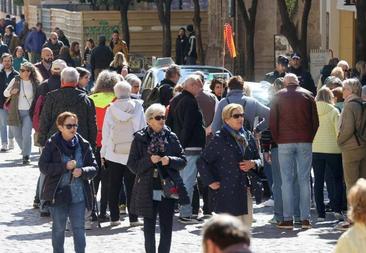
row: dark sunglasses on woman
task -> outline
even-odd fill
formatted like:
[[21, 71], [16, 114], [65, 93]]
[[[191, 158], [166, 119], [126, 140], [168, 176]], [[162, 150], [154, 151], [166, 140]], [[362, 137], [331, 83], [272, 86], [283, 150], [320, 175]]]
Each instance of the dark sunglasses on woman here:
[[233, 113], [232, 118], [237, 119], [241, 117], [244, 118], [244, 114], [234, 114]]
[[73, 128], [78, 128], [78, 124], [65, 124], [67, 125], [63, 125], [69, 130]]
[[163, 115], [157, 115], [159, 116], [155, 116], [154, 119], [158, 121], [163, 120], [165, 120], [167, 118]]

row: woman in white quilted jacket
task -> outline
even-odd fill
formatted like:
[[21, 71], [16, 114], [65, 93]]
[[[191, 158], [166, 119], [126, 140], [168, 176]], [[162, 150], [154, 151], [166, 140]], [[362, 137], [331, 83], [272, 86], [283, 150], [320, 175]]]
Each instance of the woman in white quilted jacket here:
[[119, 194], [123, 180], [126, 189], [127, 201], [130, 225], [135, 226], [141, 225], [136, 215], [132, 214], [129, 207], [135, 175], [126, 166], [134, 133], [146, 126], [143, 108], [139, 102], [130, 98], [131, 92], [131, 87], [129, 83], [125, 81], [121, 81], [114, 86], [114, 92], [117, 99], [111, 105], [106, 112], [102, 132], [102, 144], [101, 153], [102, 161], [105, 161], [105, 165], [109, 172], [110, 179], [109, 200], [109, 205], [111, 220], [111, 226], [117, 226], [120, 224], [119, 205]]

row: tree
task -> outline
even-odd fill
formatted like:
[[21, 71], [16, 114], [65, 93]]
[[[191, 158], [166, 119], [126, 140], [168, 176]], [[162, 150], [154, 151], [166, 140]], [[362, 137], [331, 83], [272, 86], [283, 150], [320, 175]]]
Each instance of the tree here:
[[193, 0], [194, 8], [194, 16], [193, 21], [196, 38], [196, 47], [198, 58], [199, 61], [201, 65], [204, 65], [205, 61], [205, 59], [202, 41], [201, 30], [201, 26], [200, 7], [199, 0]]
[[312, 0], [303, 0], [304, 4], [301, 21], [300, 30], [300, 36], [298, 36], [298, 30], [296, 26], [290, 16], [288, 3], [295, 1], [283, 0], [277, 0], [279, 10], [282, 22], [281, 26], [280, 31], [288, 40], [290, 44], [294, 51], [298, 52], [302, 57], [302, 62], [304, 67], [308, 69], [308, 65], [307, 38], [307, 32], [308, 20], [311, 8]]
[[130, 35], [129, 28], [128, 15], [128, 11], [131, 0], [121, 0], [119, 1], [120, 3], [119, 8], [121, 17], [122, 31], [123, 38], [126, 43], [127, 43], [128, 47], [130, 46]]
[[245, 51], [245, 58], [244, 62], [245, 74], [246, 79], [250, 80], [254, 80], [254, 71], [255, 61], [254, 48], [255, 26], [256, 16], [257, 10], [258, 0], [252, 0], [251, 8], [247, 9], [245, 2], [245, 0], [238, 0], [239, 13], [244, 23], [245, 29], [245, 36], [246, 40]]
[[361, 60], [366, 61], [366, 2], [363, 0], [358, 0], [356, 1], [357, 19], [357, 39], [356, 58], [357, 61]]
[[155, 0], [157, 7], [159, 20], [162, 26], [163, 30], [163, 38], [162, 51], [162, 55], [165, 57], [170, 57], [171, 55], [171, 6], [172, 0]]

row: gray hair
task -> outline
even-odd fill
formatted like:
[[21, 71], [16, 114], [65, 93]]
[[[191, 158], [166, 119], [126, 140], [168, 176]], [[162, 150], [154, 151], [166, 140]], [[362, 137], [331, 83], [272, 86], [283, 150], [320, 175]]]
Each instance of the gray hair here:
[[298, 85], [299, 83], [298, 77], [294, 74], [293, 73], [289, 73], [285, 75], [284, 79], [284, 83], [285, 85], [294, 84]]
[[138, 83], [139, 86], [141, 86], [141, 79], [137, 76], [134, 74], [129, 74], [125, 76], [125, 80], [131, 84], [129, 85], [133, 86], [134, 83]]
[[115, 72], [114, 72], [107, 70], [102, 70], [104, 71], [100, 72], [96, 81], [95, 86], [93, 90], [93, 93], [106, 92], [113, 92], [113, 88], [117, 82], [121, 81], [123, 80], [120, 75]]
[[180, 74], [180, 68], [179, 66], [175, 64], [171, 64], [166, 70], [165, 77], [166, 79], [170, 79], [171, 78], [176, 74]]
[[328, 87], [324, 86], [317, 92], [317, 94], [315, 98], [316, 101], [322, 101], [330, 104], [334, 104], [334, 96], [332, 92]]
[[347, 61], [343, 60], [342, 60], [338, 62], [337, 67], [341, 67], [343, 70], [343, 67], [346, 67], [346, 69], [349, 69], [349, 65]]
[[362, 86], [359, 80], [355, 78], [350, 78], [352, 79], [347, 79], [343, 81], [343, 86], [348, 86], [353, 94], [357, 95], [357, 96], [361, 97], [362, 91]]
[[63, 69], [61, 73], [61, 81], [68, 83], [77, 83], [79, 80], [79, 74], [77, 70], [75, 68], [71, 67], [67, 67]]
[[145, 117], [146, 121], [148, 121], [159, 113], [161, 113], [165, 115], [166, 110], [165, 106], [162, 105], [158, 103], [155, 103], [150, 106], [149, 106], [145, 112]]
[[189, 75], [183, 82], [182, 85], [183, 89], [186, 89], [188, 85], [189, 85], [195, 82], [201, 82], [201, 78], [200, 76], [195, 74], [193, 74]]
[[131, 90], [131, 85], [126, 81], [121, 81], [117, 83], [116, 83], [113, 89], [114, 89], [114, 93], [117, 98], [119, 99], [126, 98], [130, 98]]

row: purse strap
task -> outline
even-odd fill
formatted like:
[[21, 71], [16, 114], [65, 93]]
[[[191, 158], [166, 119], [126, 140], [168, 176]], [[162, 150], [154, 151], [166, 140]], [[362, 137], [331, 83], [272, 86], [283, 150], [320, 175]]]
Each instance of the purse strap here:
[[23, 91], [24, 98], [25, 98], [29, 106], [31, 106], [31, 104], [28, 99], [26, 95], [24, 85], [23, 80], [20, 80], [20, 86]]

